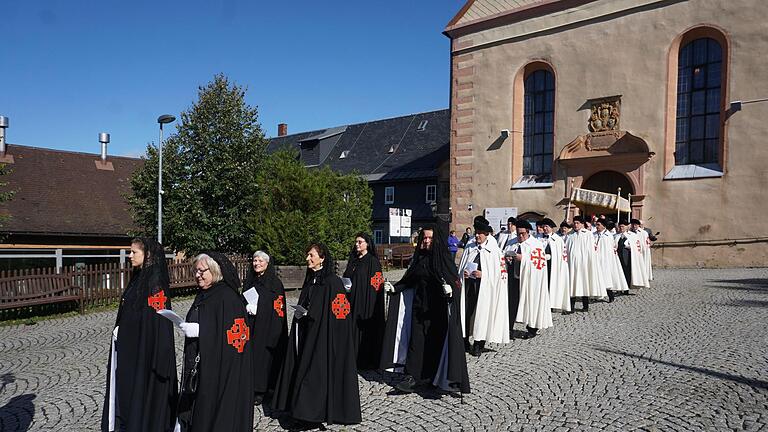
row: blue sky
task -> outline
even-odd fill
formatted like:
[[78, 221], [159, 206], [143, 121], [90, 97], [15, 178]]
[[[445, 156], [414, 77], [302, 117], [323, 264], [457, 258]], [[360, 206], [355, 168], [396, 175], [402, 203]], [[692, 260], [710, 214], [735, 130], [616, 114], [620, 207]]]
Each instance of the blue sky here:
[[288, 123], [289, 133], [446, 108], [449, 100], [449, 39], [440, 33], [465, 1], [461, 0], [321, 1], [162, 1], [8, 0], [3, 2], [3, 47], [0, 53], [0, 115], [9, 116], [8, 143], [95, 153], [99, 151], [98, 132], [111, 133], [110, 154], [137, 156], [143, 154], [147, 144], [157, 140], [157, 116], [166, 112], [177, 116], [195, 101], [198, 89], [221, 71], [233, 81], [248, 88], [247, 102], [259, 108], [261, 125], [267, 136], [275, 136], [278, 122]]

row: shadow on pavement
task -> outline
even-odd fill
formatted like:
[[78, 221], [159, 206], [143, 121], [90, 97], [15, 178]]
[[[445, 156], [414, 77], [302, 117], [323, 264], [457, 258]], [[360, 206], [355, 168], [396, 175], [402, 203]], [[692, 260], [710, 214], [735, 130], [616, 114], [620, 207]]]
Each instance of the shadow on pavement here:
[[732, 284], [735, 286], [725, 285], [707, 285], [710, 287], [744, 291], [768, 293], [768, 279], [762, 278], [749, 278], [745, 279], [730, 279], [710, 280], [709, 282], [721, 284]]
[[674, 367], [681, 369], [699, 373], [713, 377], [734, 382], [739, 384], [743, 384], [758, 389], [768, 390], [768, 382], [727, 373], [717, 371], [700, 367], [691, 366], [657, 359], [649, 358], [645, 356], [609, 349], [597, 347], [593, 347], [593, 349], [607, 353], [621, 355]]
[[25, 394], [13, 397], [6, 405], [0, 407], [0, 430], [5, 431], [16, 431], [23, 432], [28, 430], [33, 420], [35, 409], [33, 401], [37, 396], [34, 394]]

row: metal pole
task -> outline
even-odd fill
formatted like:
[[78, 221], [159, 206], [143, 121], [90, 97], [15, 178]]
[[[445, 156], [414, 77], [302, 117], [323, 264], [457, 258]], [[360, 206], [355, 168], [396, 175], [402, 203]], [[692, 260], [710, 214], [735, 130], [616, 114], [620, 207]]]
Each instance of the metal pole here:
[[632, 217], [631, 197], [633, 195], [629, 194], [628, 193], [628, 198], [630, 209], [628, 219], [628, 221], [631, 221]]
[[617, 193], [617, 219], [616, 224], [617, 222], [617, 225], [621, 218], [620, 215], [621, 211], [620, 209], [621, 189], [619, 186]]
[[163, 125], [164, 124], [160, 123], [159, 137], [158, 148], [158, 159], [159, 163], [158, 172], [158, 204], [157, 241], [162, 244], [162, 197], [163, 193], [162, 186], [162, 157], [163, 135]]

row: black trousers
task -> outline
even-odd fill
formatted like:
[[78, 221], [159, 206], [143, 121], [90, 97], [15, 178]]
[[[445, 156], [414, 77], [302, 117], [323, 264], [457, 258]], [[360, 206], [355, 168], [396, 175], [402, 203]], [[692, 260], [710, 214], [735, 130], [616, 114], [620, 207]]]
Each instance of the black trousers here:
[[507, 267], [508, 271], [508, 303], [509, 325], [510, 332], [513, 330], [516, 319], [519, 301], [520, 299], [520, 280], [514, 277], [512, 266], [508, 265]]
[[575, 310], [575, 304], [578, 298], [581, 301], [583, 310], [587, 311], [589, 308], [589, 297], [585, 296], [581, 297], [571, 297], [571, 311]]
[[465, 278], [465, 298], [466, 302], [465, 307], [465, 312], [466, 316], [465, 323], [465, 335], [471, 335], [473, 330], [477, 304], [478, 300], [481, 280], [479, 279]]

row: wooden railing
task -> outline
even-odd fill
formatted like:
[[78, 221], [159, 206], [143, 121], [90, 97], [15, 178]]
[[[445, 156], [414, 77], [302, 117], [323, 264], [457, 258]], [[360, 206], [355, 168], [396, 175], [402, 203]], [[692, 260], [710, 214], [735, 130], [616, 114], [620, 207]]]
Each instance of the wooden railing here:
[[[0, 320], [56, 312], [72, 310], [74, 305], [82, 313], [85, 309], [108, 305], [119, 301], [131, 278], [132, 270], [128, 265], [122, 266], [118, 263], [88, 265], [84, 267], [64, 267], [58, 272], [53, 268], [6, 271], [0, 271]], [[171, 296], [193, 294], [196, 289], [195, 276], [192, 263], [188, 261], [173, 262], [169, 260], [168, 265]], [[277, 272], [287, 290], [300, 289], [307, 269], [303, 266], [277, 266]], [[251, 263], [250, 258], [231, 258], [237, 269], [241, 280], [244, 281]], [[337, 274], [342, 274], [346, 266], [346, 261], [339, 261], [337, 265]]]

